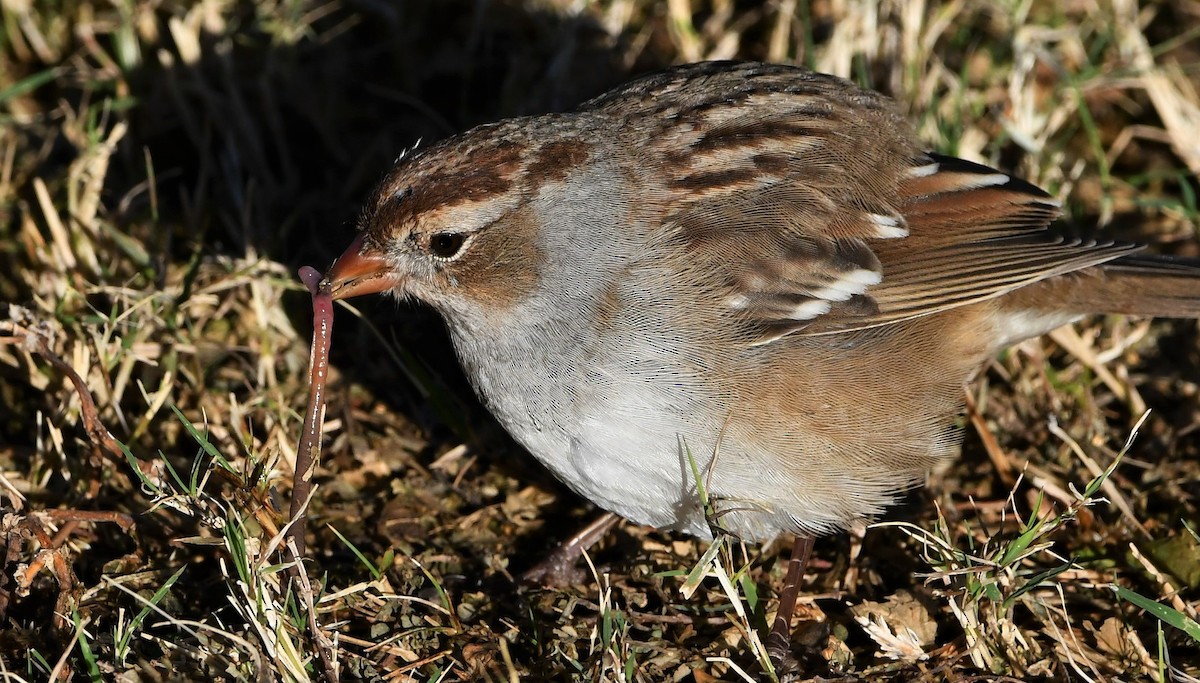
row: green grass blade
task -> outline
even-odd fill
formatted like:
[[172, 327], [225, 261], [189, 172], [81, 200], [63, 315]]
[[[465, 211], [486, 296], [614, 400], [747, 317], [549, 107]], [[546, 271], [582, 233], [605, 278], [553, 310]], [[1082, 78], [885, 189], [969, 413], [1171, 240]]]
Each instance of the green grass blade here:
[[151, 597], [141, 610], [130, 622], [118, 641], [116, 647], [116, 659], [123, 666], [128, 655], [130, 640], [153, 609], [157, 605], [163, 600], [171, 588], [182, 575], [187, 568], [186, 564], [175, 572]]
[[1162, 622], [1181, 630], [1195, 642], [1200, 644], [1200, 624], [1181, 612], [1123, 587], [1114, 585], [1113, 587], [1118, 597], [1148, 612]]
[[95, 683], [100, 683], [104, 680], [102, 675], [95, 655], [91, 647], [79, 615], [77, 611], [73, 611], [72, 616], [77, 635], [80, 653], [81, 657], [86, 665], [89, 678]]
[[375, 581], [382, 577], [382, 573], [377, 566], [368, 558], [348, 539], [332, 525], [326, 525], [334, 534], [355, 556], [368, 570]]
[[60, 74], [60, 70], [56, 68], [51, 68], [31, 75], [5, 88], [0, 90], [0, 104], [3, 104], [14, 98], [30, 93], [45, 84], [52, 81]]

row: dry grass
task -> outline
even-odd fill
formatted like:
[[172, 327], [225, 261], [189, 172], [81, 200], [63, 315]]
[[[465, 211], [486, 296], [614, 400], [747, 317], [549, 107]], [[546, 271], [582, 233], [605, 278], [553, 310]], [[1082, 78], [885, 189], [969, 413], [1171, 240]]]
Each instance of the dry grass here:
[[[0, 572], [0, 662], [5, 680], [308, 679], [321, 670], [308, 623], [315, 618], [345, 679], [695, 681], [763, 676], [753, 642], [772, 610], [784, 567], [775, 553], [724, 543], [702, 560], [703, 544], [624, 525], [595, 551], [593, 575], [568, 590], [523, 589], [511, 579], [593, 513], [511, 445], [470, 397], [432, 314], [364, 301], [361, 315], [339, 312], [325, 456], [312, 506], [308, 592], [286, 594], [278, 534], [306, 387], [308, 303], [294, 266], [327, 263], [347, 243], [358, 202], [400, 149], [503, 116], [565, 108], [638, 72], [675, 62], [724, 56], [794, 61], [851, 77], [894, 95], [931, 147], [1017, 171], [1064, 198], [1073, 223], [1152, 241], [1164, 252], [1199, 254], [1200, 3], [1067, 2], [717, 1], [416, 0], [403, 2], [13, 0], [1, 4], [0, 300], [11, 303], [0, 326], [0, 531], [7, 554]], [[905, 523], [820, 542], [797, 623], [798, 680], [964, 680], [985, 675], [1037, 680], [1179, 680], [1200, 678], [1199, 407], [1200, 351], [1194, 322], [1149, 322], [1112, 318], [1027, 343], [996, 360], [969, 389], [976, 405], [963, 457], [894, 515]], [[43, 350], [56, 354], [83, 379], [104, 423], [134, 458], [114, 457], [85, 438], [81, 398]], [[1118, 451], [1147, 407], [1153, 410], [1114, 471]]]

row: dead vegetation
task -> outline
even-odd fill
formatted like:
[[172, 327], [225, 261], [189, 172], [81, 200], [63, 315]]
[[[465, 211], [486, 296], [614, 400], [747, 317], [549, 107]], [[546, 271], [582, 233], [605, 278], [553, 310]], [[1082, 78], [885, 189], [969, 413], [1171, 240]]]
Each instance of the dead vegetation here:
[[[515, 576], [593, 514], [511, 444], [471, 399], [433, 315], [376, 301], [339, 311], [324, 453], [310, 507], [308, 582], [289, 594], [280, 535], [307, 387], [309, 304], [294, 267], [327, 264], [348, 241], [359, 200], [401, 149], [503, 116], [565, 108], [635, 73], [677, 61], [733, 57], [793, 61], [850, 77], [894, 95], [931, 147], [1019, 172], [1064, 199], [1074, 225], [1151, 241], [1162, 251], [1196, 256], [1200, 158], [1200, 4], [1193, 2], [975, 2], [538, 0], [359, 2], [121, 0], [1, 3], [0, 272], [0, 530], [6, 555], [0, 574], [0, 662], [5, 680], [307, 680], [322, 675], [313, 622], [343, 679], [709, 681], [763, 677], [759, 642], [786, 569], [774, 549], [745, 549], [727, 540], [711, 547], [624, 524], [594, 553], [592, 571], [568, 590], [519, 587]], [[1106, 318], [1023, 345], [993, 362], [972, 385], [965, 454], [882, 526], [819, 543], [796, 621], [797, 680], [1195, 680], [1200, 676], [1199, 352], [1196, 323]]]

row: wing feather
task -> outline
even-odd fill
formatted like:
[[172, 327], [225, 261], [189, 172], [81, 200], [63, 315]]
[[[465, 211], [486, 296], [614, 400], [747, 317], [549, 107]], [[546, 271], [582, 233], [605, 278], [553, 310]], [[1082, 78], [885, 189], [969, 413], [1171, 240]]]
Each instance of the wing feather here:
[[1048, 229], [1059, 213], [1059, 204], [1038, 187], [989, 167], [933, 154], [915, 156], [908, 171], [899, 175], [892, 192], [858, 197], [835, 194], [826, 184], [809, 184], [802, 164], [763, 186], [695, 204], [674, 220], [673, 235], [688, 243], [690, 252], [718, 274], [729, 292], [724, 300], [752, 344], [769, 343], [789, 335], [822, 335], [887, 325], [996, 297], [1042, 280], [1109, 261], [1139, 249], [1137, 245], [1066, 238]]

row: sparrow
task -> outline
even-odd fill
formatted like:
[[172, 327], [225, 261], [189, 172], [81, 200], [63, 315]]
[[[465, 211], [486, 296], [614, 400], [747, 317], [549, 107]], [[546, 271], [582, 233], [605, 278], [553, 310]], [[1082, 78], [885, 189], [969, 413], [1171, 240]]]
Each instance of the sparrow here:
[[898, 496], [960, 450], [964, 381], [1003, 348], [1095, 313], [1200, 318], [1200, 264], [1143, 253], [1143, 245], [1073, 235], [1055, 225], [1060, 203], [1038, 187], [997, 169], [927, 151], [887, 98], [839, 78], [791, 66], [742, 62], [708, 62], [681, 66], [631, 81], [570, 111], [486, 124], [400, 158], [362, 210], [357, 236], [321, 282], [336, 300], [375, 292], [425, 302], [442, 316], [463, 370], [481, 400], [510, 434], [571, 489], [600, 507], [640, 524], [711, 537], [714, 523], [740, 538], [763, 542], [790, 532], [805, 556], [813, 538], [880, 516]]

